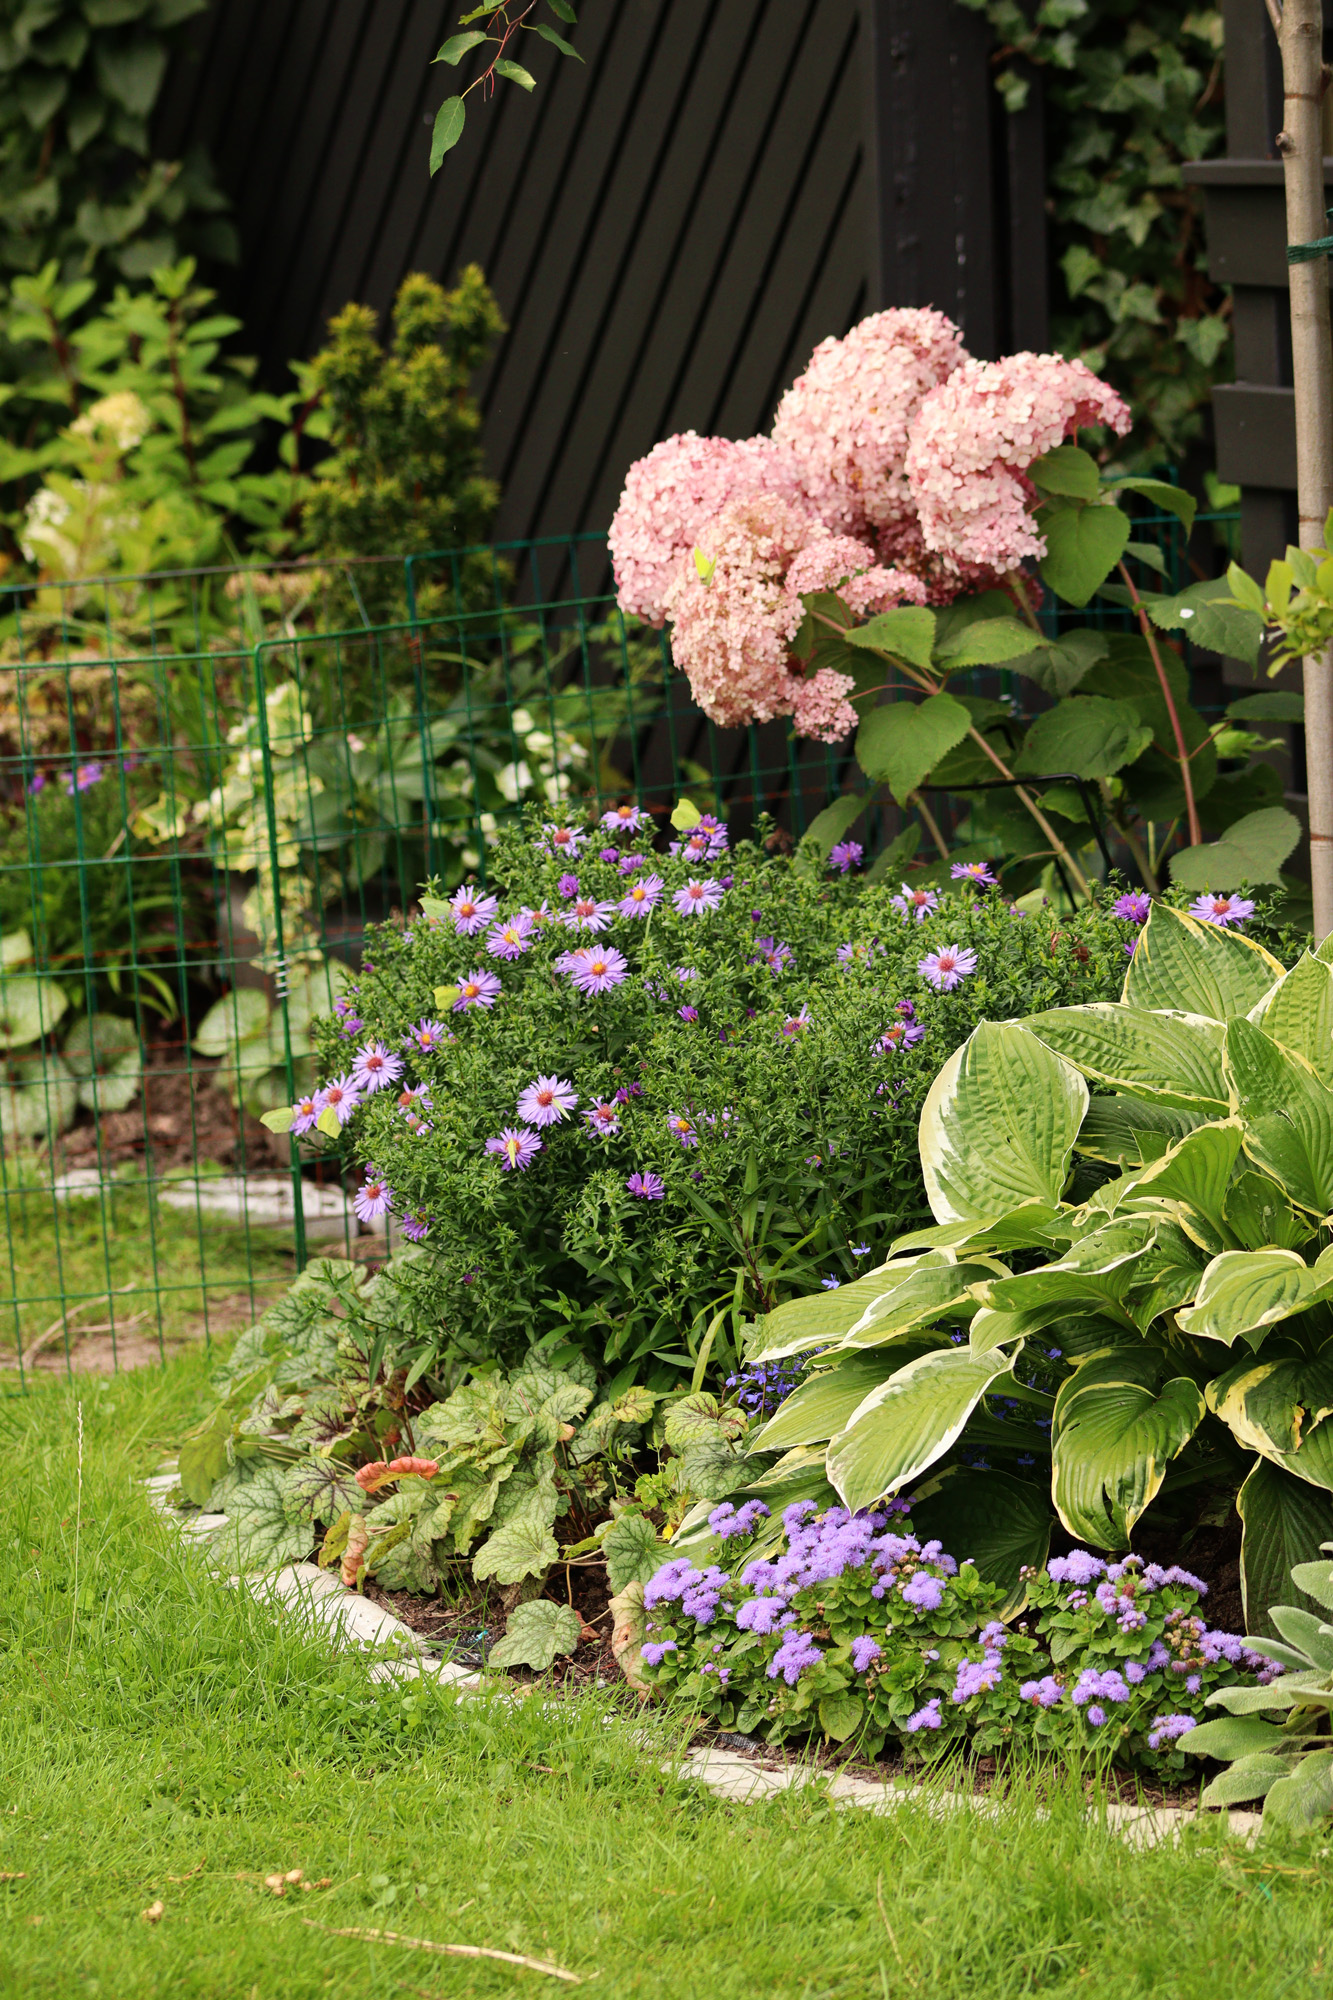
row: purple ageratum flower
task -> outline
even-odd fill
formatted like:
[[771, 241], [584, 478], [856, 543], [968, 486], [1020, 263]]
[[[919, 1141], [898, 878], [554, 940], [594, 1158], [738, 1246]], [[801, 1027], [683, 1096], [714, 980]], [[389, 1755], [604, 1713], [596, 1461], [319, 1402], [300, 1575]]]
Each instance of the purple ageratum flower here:
[[632, 884], [616, 907], [621, 917], [646, 919], [652, 913], [665, 887], [664, 879], [654, 874]]
[[522, 911], [490, 932], [486, 940], [486, 949], [491, 956], [507, 960], [517, 959], [530, 949], [532, 944], [533, 923], [531, 915], [527, 911]]
[[462, 1012], [478, 1006], [489, 1009], [494, 1006], [502, 990], [502, 982], [497, 974], [478, 968], [466, 975], [459, 983], [459, 994], [453, 1005], [453, 1011]]
[[646, 816], [637, 805], [623, 803], [606, 810], [601, 817], [601, 823], [603, 827], [616, 832], [631, 832], [637, 830]]
[[787, 1017], [780, 1025], [778, 1031], [779, 1035], [792, 1041], [814, 1025], [807, 1005], [803, 1004], [797, 1015]]
[[581, 895], [573, 901], [569, 910], [565, 912], [562, 921], [569, 928], [597, 933], [606, 929], [616, 913], [616, 905], [610, 902], [602, 902], [590, 897]]
[[666, 1655], [678, 1650], [677, 1642], [670, 1639], [659, 1642], [647, 1641], [641, 1648], [641, 1657], [645, 1664], [654, 1667], [659, 1666]]
[[975, 861], [969, 862], [955, 863], [951, 865], [951, 878], [955, 880], [967, 880], [979, 887], [997, 887], [996, 879], [987, 862]]
[[62, 773], [64, 786], [67, 793], [72, 795], [76, 792], [83, 792], [100, 782], [104, 774], [104, 765], [98, 761], [92, 761], [80, 765], [72, 772]]
[[1149, 1749], [1158, 1750], [1164, 1743], [1176, 1740], [1192, 1731], [1197, 1725], [1197, 1718], [1182, 1714], [1173, 1714], [1157, 1718], [1148, 1736]]
[[451, 899], [449, 906], [453, 914], [456, 934], [473, 935], [493, 919], [498, 909], [497, 897], [480, 894], [475, 884], [468, 884], [459, 888]]
[[694, 1121], [684, 1113], [672, 1111], [667, 1114], [668, 1128], [677, 1139], [683, 1148], [692, 1148], [698, 1145], [698, 1135]]
[[770, 1518], [770, 1509], [760, 1500], [751, 1500], [737, 1510], [731, 1501], [723, 1503], [712, 1511], [707, 1519], [710, 1532], [725, 1540], [750, 1534], [759, 1520]]
[[542, 1142], [535, 1131], [525, 1127], [515, 1128], [503, 1128], [500, 1134], [487, 1139], [484, 1150], [488, 1155], [500, 1156], [502, 1171], [525, 1170], [543, 1147]]
[[576, 989], [586, 996], [600, 995], [612, 990], [623, 982], [628, 974], [628, 962], [620, 952], [612, 947], [590, 947], [575, 950], [565, 955], [558, 968], [568, 973]]
[[591, 1131], [602, 1137], [608, 1138], [618, 1135], [621, 1129], [617, 1106], [614, 1100], [595, 1102], [593, 1106], [584, 1113], [584, 1118]]
[[580, 884], [578, 876], [571, 873], [565, 873], [559, 878], [557, 889], [560, 896], [567, 900], [580, 895]]
[[765, 1670], [769, 1678], [775, 1678], [780, 1674], [788, 1686], [794, 1686], [802, 1672], [819, 1664], [825, 1656], [808, 1633], [790, 1630]]
[[524, 1089], [518, 1098], [516, 1107], [519, 1118], [527, 1124], [541, 1128], [561, 1122], [566, 1115], [577, 1107], [579, 1098], [571, 1082], [552, 1076], [540, 1076]]
[[722, 901], [724, 892], [717, 882], [693, 879], [676, 891], [672, 898], [675, 909], [683, 916], [697, 916], [715, 911]]
[[1060, 1702], [1063, 1692], [1060, 1682], [1051, 1676], [1046, 1676], [1039, 1680], [1030, 1680], [1023, 1683], [1019, 1690], [1020, 1699], [1032, 1702], [1045, 1709], [1050, 1709]]
[[845, 875], [853, 868], [859, 868], [864, 858], [864, 847], [858, 842], [850, 840], [836, 844], [831, 848], [828, 860], [828, 864], [831, 869]]
[[951, 1697], [954, 1703], [960, 1705], [977, 1695], [988, 1691], [999, 1684], [1003, 1670], [1000, 1652], [989, 1649], [981, 1661], [961, 1661], [957, 1667], [955, 1684]]
[[905, 1721], [903, 1727], [909, 1733], [916, 1733], [923, 1729], [939, 1730], [943, 1725], [940, 1711], [941, 1697], [935, 1696]]
[[944, 1581], [923, 1569], [914, 1573], [902, 1586], [900, 1594], [904, 1602], [922, 1611], [937, 1610], [943, 1601], [946, 1586]]
[[938, 991], [951, 991], [977, 968], [976, 952], [966, 947], [946, 946], [925, 956], [918, 964], [918, 972]]
[[1113, 906], [1113, 914], [1118, 918], [1141, 926], [1146, 920], [1151, 909], [1151, 898], [1148, 894], [1140, 892], [1131, 892], [1119, 896]]
[[570, 828], [547, 823], [542, 828], [544, 839], [538, 845], [543, 846], [546, 852], [558, 859], [575, 857], [587, 838], [586, 833]]
[[311, 1093], [299, 1099], [293, 1108], [293, 1119], [291, 1131], [299, 1137], [311, 1131], [316, 1124], [322, 1107], [319, 1103], [317, 1093]]
[[315, 1101], [318, 1105], [320, 1114], [327, 1109], [333, 1109], [340, 1127], [344, 1127], [362, 1100], [362, 1093], [353, 1076], [346, 1074], [323, 1086], [316, 1094]]
[[917, 922], [921, 922], [938, 908], [939, 899], [935, 891], [924, 887], [913, 888], [903, 881], [901, 894], [892, 899], [892, 905], [904, 919], [914, 917]]
[[1091, 1727], [1098, 1728], [1104, 1725], [1106, 1718], [1105, 1710], [1099, 1704], [1093, 1704], [1086, 1709], [1086, 1720]]
[[876, 1053], [887, 1055], [913, 1047], [925, 1038], [925, 1029], [918, 1025], [903, 1021], [891, 1025], [880, 1038], [876, 1045]]
[[431, 1225], [431, 1219], [423, 1210], [415, 1210], [404, 1215], [401, 1219], [400, 1226], [402, 1234], [411, 1242], [420, 1242], [428, 1236]]
[[873, 1661], [881, 1657], [881, 1646], [871, 1635], [864, 1635], [853, 1640], [851, 1657], [854, 1670], [858, 1673], [864, 1673]]
[[1075, 1549], [1066, 1556], [1051, 1558], [1047, 1565], [1047, 1573], [1055, 1582], [1067, 1582], [1082, 1590], [1104, 1575], [1107, 1565], [1084, 1549]]
[[361, 1221], [370, 1224], [378, 1222], [392, 1210], [393, 1192], [384, 1178], [367, 1171], [367, 1177], [363, 1185], [355, 1194], [353, 1204], [355, 1212]]
[[772, 937], [756, 939], [756, 954], [748, 960], [750, 964], [766, 964], [771, 973], [776, 976], [781, 974], [785, 967], [792, 961], [793, 955], [789, 946], [778, 942]]
[[736, 1622], [739, 1629], [769, 1635], [781, 1628], [780, 1622], [788, 1607], [788, 1600], [781, 1596], [758, 1596], [741, 1604], [736, 1610]]
[[646, 1170], [630, 1175], [625, 1182], [626, 1190], [635, 1198], [655, 1201], [663, 1199], [665, 1194], [665, 1181], [653, 1171]]
[[1243, 922], [1253, 915], [1255, 907], [1254, 903], [1237, 895], [1202, 894], [1190, 905], [1189, 913], [1197, 919], [1222, 927]]
[[358, 1086], [367, 1094], [372, 1094], [398, 1080], [403, 1072], [404, 1065], [401, 1057], [389, 1051], [385, 1045], [377, 1041], [366, 1044], [357, 1054], [353, 1066], [353, 1075]]

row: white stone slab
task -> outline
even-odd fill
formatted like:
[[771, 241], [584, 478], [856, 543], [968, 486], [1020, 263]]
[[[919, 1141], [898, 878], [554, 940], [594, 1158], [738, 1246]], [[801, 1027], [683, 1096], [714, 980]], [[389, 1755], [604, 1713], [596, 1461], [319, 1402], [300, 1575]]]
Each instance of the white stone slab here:
[[460, 1691], [480, 1691], [486, 1684], [480, 1674], [451, 1662], [423, 1656], [400, 1661], [387, 1660], [374, 1663], [369, 1670], [371, 1680], [399, 1683], [429, 1677], [440, 1683], [456, 1687]]
[[[163, 1182], [158, 1187], [159, 1200], [168, 1207], [216, 1215], [254, 1227], [292, 1228], [295, 1221], [295, 1197], [291, 1175], [203, 1176]], [[307, 1237], [321, 1239], [356, 1237], [360, 1227], [349, 1197], [341, 1189], [301, 1180], [302, 1206]]]
[[306, 1613], [315, 1623], [359, 1648], [375, 1648], [390, 1645], [412, 1653], [423, 1652], [422, 1638], [402, 1620], [343, 1585], [340, 1576], [305, 1561], [252, 1580], [254, 1588]]

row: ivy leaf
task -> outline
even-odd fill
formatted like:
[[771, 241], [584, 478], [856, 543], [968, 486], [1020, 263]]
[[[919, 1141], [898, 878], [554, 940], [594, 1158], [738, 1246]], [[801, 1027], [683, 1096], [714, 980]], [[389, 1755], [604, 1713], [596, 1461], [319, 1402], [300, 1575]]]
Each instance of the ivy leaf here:
[[540, 1673], [551, 1667], [557, 1654], [573, 1654], [580, 1640], [582, 1627], [578, 1613], [570, 1606], [538, 1599], [517, 1606], [509, 1616], [504, 1638], [492, 1648], [487, 1658], [490, 1667], [528, 1666]]
[[1028, 477], [1040, 492], [1094, 502], [1100, 493], [1100, 473], [1095, 458], [1077, 446], [1066, 444], [1055, 447], [1029, 466]]
[[1128, 517], [1118, 507], [1087, 506], [1041, 507], [1035, 521], [1047, 538], [1047, 552], [1039, 564], [1039, 573], [1050, 588], [1072, 606], [1085, 607], [1120, 559], [1130, 537], [1131, 525]]
[[486, 35], [481, 30], [472, 30], [454, 35], [446, 41], [433, 59], [432, 63], [444, 62], [454, 66], [472, 49], [486, 41]]
[[902, 701], [876, 707], [863, 719], [856, 738], [854, 755], [870, 779], [887, 783], [894, 799], [902, 805], [940, 760], [966, 736], [971, 720], [967, 707], [952, 695], [942, 692], [916, 704]]
[[103, 91], [133, 116], [146, 117], [154, 108], [166, 70], [168, 53], [165, 43], [159, 40], [145, 40], [118, 48], [98, 43], [95, 53], [97, 76]]
[[1014, 767], [1015, 775], [1055, 775], [1067, 772], [1084, 779], [1107, 778], [1135, 760], [1152, 740], [1152, 729], [1142, 722], [1132, 704], [1082, 694], [1065, 701], [1037, 718], [1030, 728]]
[[494, 66], [496, 73], [516, 83], [529, 92], [535, 88], [535, 79], [527, 69], [511, 59], [503, 58], [496, 61]]
[[533, 31], [553, 45], [562, 53], [583, 62], [583, 58], [575, 48], [546, 23], [533, 24]]
[[1301, 823], [1283, 807], [1268, 807], [1237, 820], [1217, 842], [1181, 850], [1171, 860], [1172, 883], [1190, 890], [1230, 892], [1243, 882], [1255, 884], [1279, 881], [1281, 865], [1301, 838]]
[[462, 135], [466, 114], [462, 96], [455, 96], [445, 100], [436, 115], [432, 135], [429, 170], [432, 176], [439, 170], [445, 156], [458, 142]]
[[492, 1576], [500, 1585], [513, 1585], [533, 1576], [544, 1576], [559, 1558], [559, 1551], [551, 1532], [554, 1516], [553, 1505], [534, 1499], [491, 1535], [473, 1559], [473, 1573], [480, 1581]]
[[555, 15], [570, 25], [576, 25], [577, 19], [571, 0], [548, 0], [548, 4]]
[[863, 793], [849, 793], [843, 795], [816, 815], [806, 832], [803, 843], [814, 849], [822, 860], [826, 860], [834, 844], [842, 840], [856, 820], [860, 818], [869, 803], [869, 797]]

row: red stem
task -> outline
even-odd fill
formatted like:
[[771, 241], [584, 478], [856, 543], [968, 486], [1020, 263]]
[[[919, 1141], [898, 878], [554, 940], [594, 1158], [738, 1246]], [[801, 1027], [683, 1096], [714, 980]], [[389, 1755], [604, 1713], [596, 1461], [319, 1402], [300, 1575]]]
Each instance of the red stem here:
[[1203, 840], [1193, 789], [1189, 755], [1170, 684], [1148, 616], [1127, 567], [1122, 561], [1118, 567], [1128, 589], [1153, 660], [1163, 695], [1175, 740], [1185, 798], [1190, 846], [1201, 845]]

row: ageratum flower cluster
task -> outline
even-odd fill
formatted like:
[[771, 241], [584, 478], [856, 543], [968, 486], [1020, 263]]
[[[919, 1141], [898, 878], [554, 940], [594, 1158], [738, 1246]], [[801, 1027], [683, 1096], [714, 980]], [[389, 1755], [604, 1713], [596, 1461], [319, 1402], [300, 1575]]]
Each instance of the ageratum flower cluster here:
[[928, 1759], [964, 1741], [979, 1750], [1046, 1741], [1067, 1755], [1100, 1754], [1158, 1771], [1182, 1766], [1179, 1741], [1195, 1726], [1211, 1691], [1252, 1678], [1265, 1685], [1281, 1668], [1233, 1635], [1210, 1630], [1196, 1609], [1207, 1587], [1188, 1572], [1127, 1559], [1109, 1564], [1081, 1550], [1028, 1574], [1028, 1615], [1008, 1626], [997, 1615], [1003, 1593], [933, 1542], [919, 1540], [900, 1500], [854, 1516], [837, 1506], [817, 1515], [813, 1502], [794, 1503], [775, 1524], [761, 1501], [712, 1510], [708, 1541], [666, 1563], [645, 1587], [644, 1665], [657, 1688], [683, 1696], [723, 1725], [778, 1739], [815, 1732], [856, 1743], [870, 1756], [892, 1742]]

